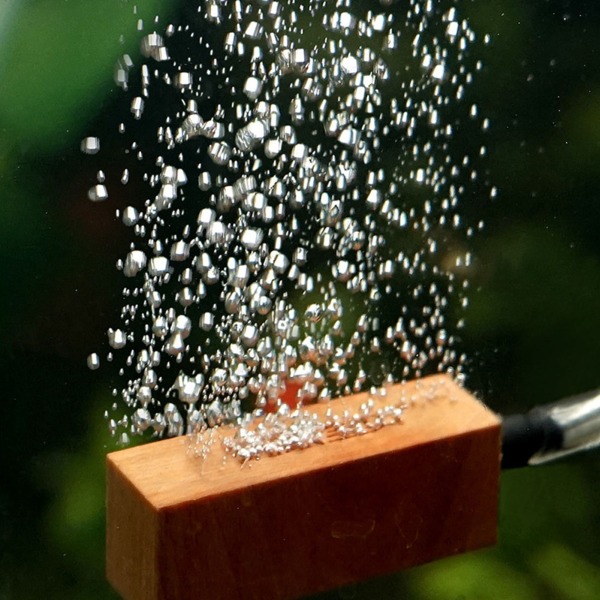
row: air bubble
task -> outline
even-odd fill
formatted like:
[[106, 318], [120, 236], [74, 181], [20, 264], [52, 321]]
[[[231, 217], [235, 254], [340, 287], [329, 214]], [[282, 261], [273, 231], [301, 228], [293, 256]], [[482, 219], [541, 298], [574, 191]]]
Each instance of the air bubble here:
[[104, 201], [108, 199], [108, 192], [106, 186], [102, 184], [98, 184], [88, 190], [88, 199], [94, 202], [99, 202]]
[[89, 155], [97, 154], [100, 150], [100, 139], [97, 137], [87, 137], [82, 140], [81, 145], [81, 151], [86, 154], [91, 154]]
[[87, 365], [89, 369], [94, 370], [98, 369], [100, 366], [100, 359], [98, 355], [99, 354], [93, 353], [88, 356], [87, 361]]

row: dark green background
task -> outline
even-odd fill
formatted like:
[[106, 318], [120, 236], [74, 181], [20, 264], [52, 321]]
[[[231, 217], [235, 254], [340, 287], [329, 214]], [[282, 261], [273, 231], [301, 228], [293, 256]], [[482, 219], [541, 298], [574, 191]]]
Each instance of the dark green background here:
[[[121, 93], [112, 86], [112, 69], [119, 52], [137, 52], [133, 3], [122, 1], [9, 0], [0, 4], [0, 362], [2, 371], [0, 445], [0, 600], [115, 598], [103, 576], [103, 456], [113, 446], [101, 414], [110, 404], [108, 372], [90, 373], [85, 366], [85, 356], [99, 347], [121, 301], [114, 263], [127, 242], [110, 206], [94, 206], [84, 198], [100, 164], [79, 153], [80, 138], [96, 130], [108, 145], [115, 139]], [[479, 49], [486, 66], [470, 92], [493, 124], [487, 138], [490, 178], [502, 190], [497, 202], [480, 199], [487, 231], [474, 242], [476, 258], [470, 308], [463, 340], [471, 359], [468, 385], [498, 411], [522, 410], [600, 385], [600, 3], [580, 0], [467, 0], [456, 3], [478, 34], [491, 33], [493, 43]], [[325, 598], [504, 599], [592, 600], [600, 597], [600, 453], [553, 466], [503, 474], [499, 544], [496, 548], [449, 560], [321, 596]], [[164, 0], [140, 1], [139, 16], [165, 15], [177, 5]], [[114, 205], [124, 205], [124, 197], [113, 197]]]

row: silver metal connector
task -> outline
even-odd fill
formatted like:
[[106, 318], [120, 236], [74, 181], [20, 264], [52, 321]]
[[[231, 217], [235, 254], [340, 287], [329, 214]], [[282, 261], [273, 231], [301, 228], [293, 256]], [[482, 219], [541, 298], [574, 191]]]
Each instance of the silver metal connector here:
[[529, 460], [529, 465], [539, 465], [565, 457], [569, 455], [600, 447], [600, 389], [571, 397], [567, 399], [535, 409], [537, 413], [543, 413], [553, 421], [562, 432], [562, 443], [560, 448], [554, 449], [542, 450], [532, 456]]

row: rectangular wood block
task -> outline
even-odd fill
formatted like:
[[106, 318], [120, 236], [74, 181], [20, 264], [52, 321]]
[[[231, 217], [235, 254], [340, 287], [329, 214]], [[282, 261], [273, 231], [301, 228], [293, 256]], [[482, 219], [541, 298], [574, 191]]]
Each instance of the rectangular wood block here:
[[[169, 439], [108, 454], [107, 461], [107, 573], [109, 581], [126, 600], [279, 600], [295, 598], [496, 543], [500, 457], [500, 419], [446, 376], [435, 376], [390, 388], [386, 403], [407, 403], [402, 422], [365, 435], [325, 443], [274, 457], [264, 457], [243, 467], [237, 459], [225, 456], [220, 443], [216, 443], [205, 461], [189, 455], [187, 437]], [[333, 410], [357, 410], [368, 394], [359, 394], [331, 402]], [[317, 405], [311, 409], [323, 415], [327, 406]]]

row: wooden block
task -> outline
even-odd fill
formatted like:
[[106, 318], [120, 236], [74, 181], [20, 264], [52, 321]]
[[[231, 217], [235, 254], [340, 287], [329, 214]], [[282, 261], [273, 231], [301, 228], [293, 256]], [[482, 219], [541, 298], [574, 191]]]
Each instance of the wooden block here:
[[[437, 376], [394, 386], [388, 391], [387, 403], [408, 403], [402, 422], [378, 431], [254, 461], [243, 467], [216, 443], [206, 461], [189, 456], [187, 437], [176, 438], [111, 453], [107, 458], [107, 576], [126, 600], [279, 600], [296, 598], [370, 577], [400, 570], [446, 556], [494, 544], [496, 535], [500, 455], [500, 421], [488, 409], [445, 376]], [[335, 410], [356, 410], [368, 397], [364, 393], [331, 402]], [[322, 414], [327, 407], [319, 404], [311, 409]]]

